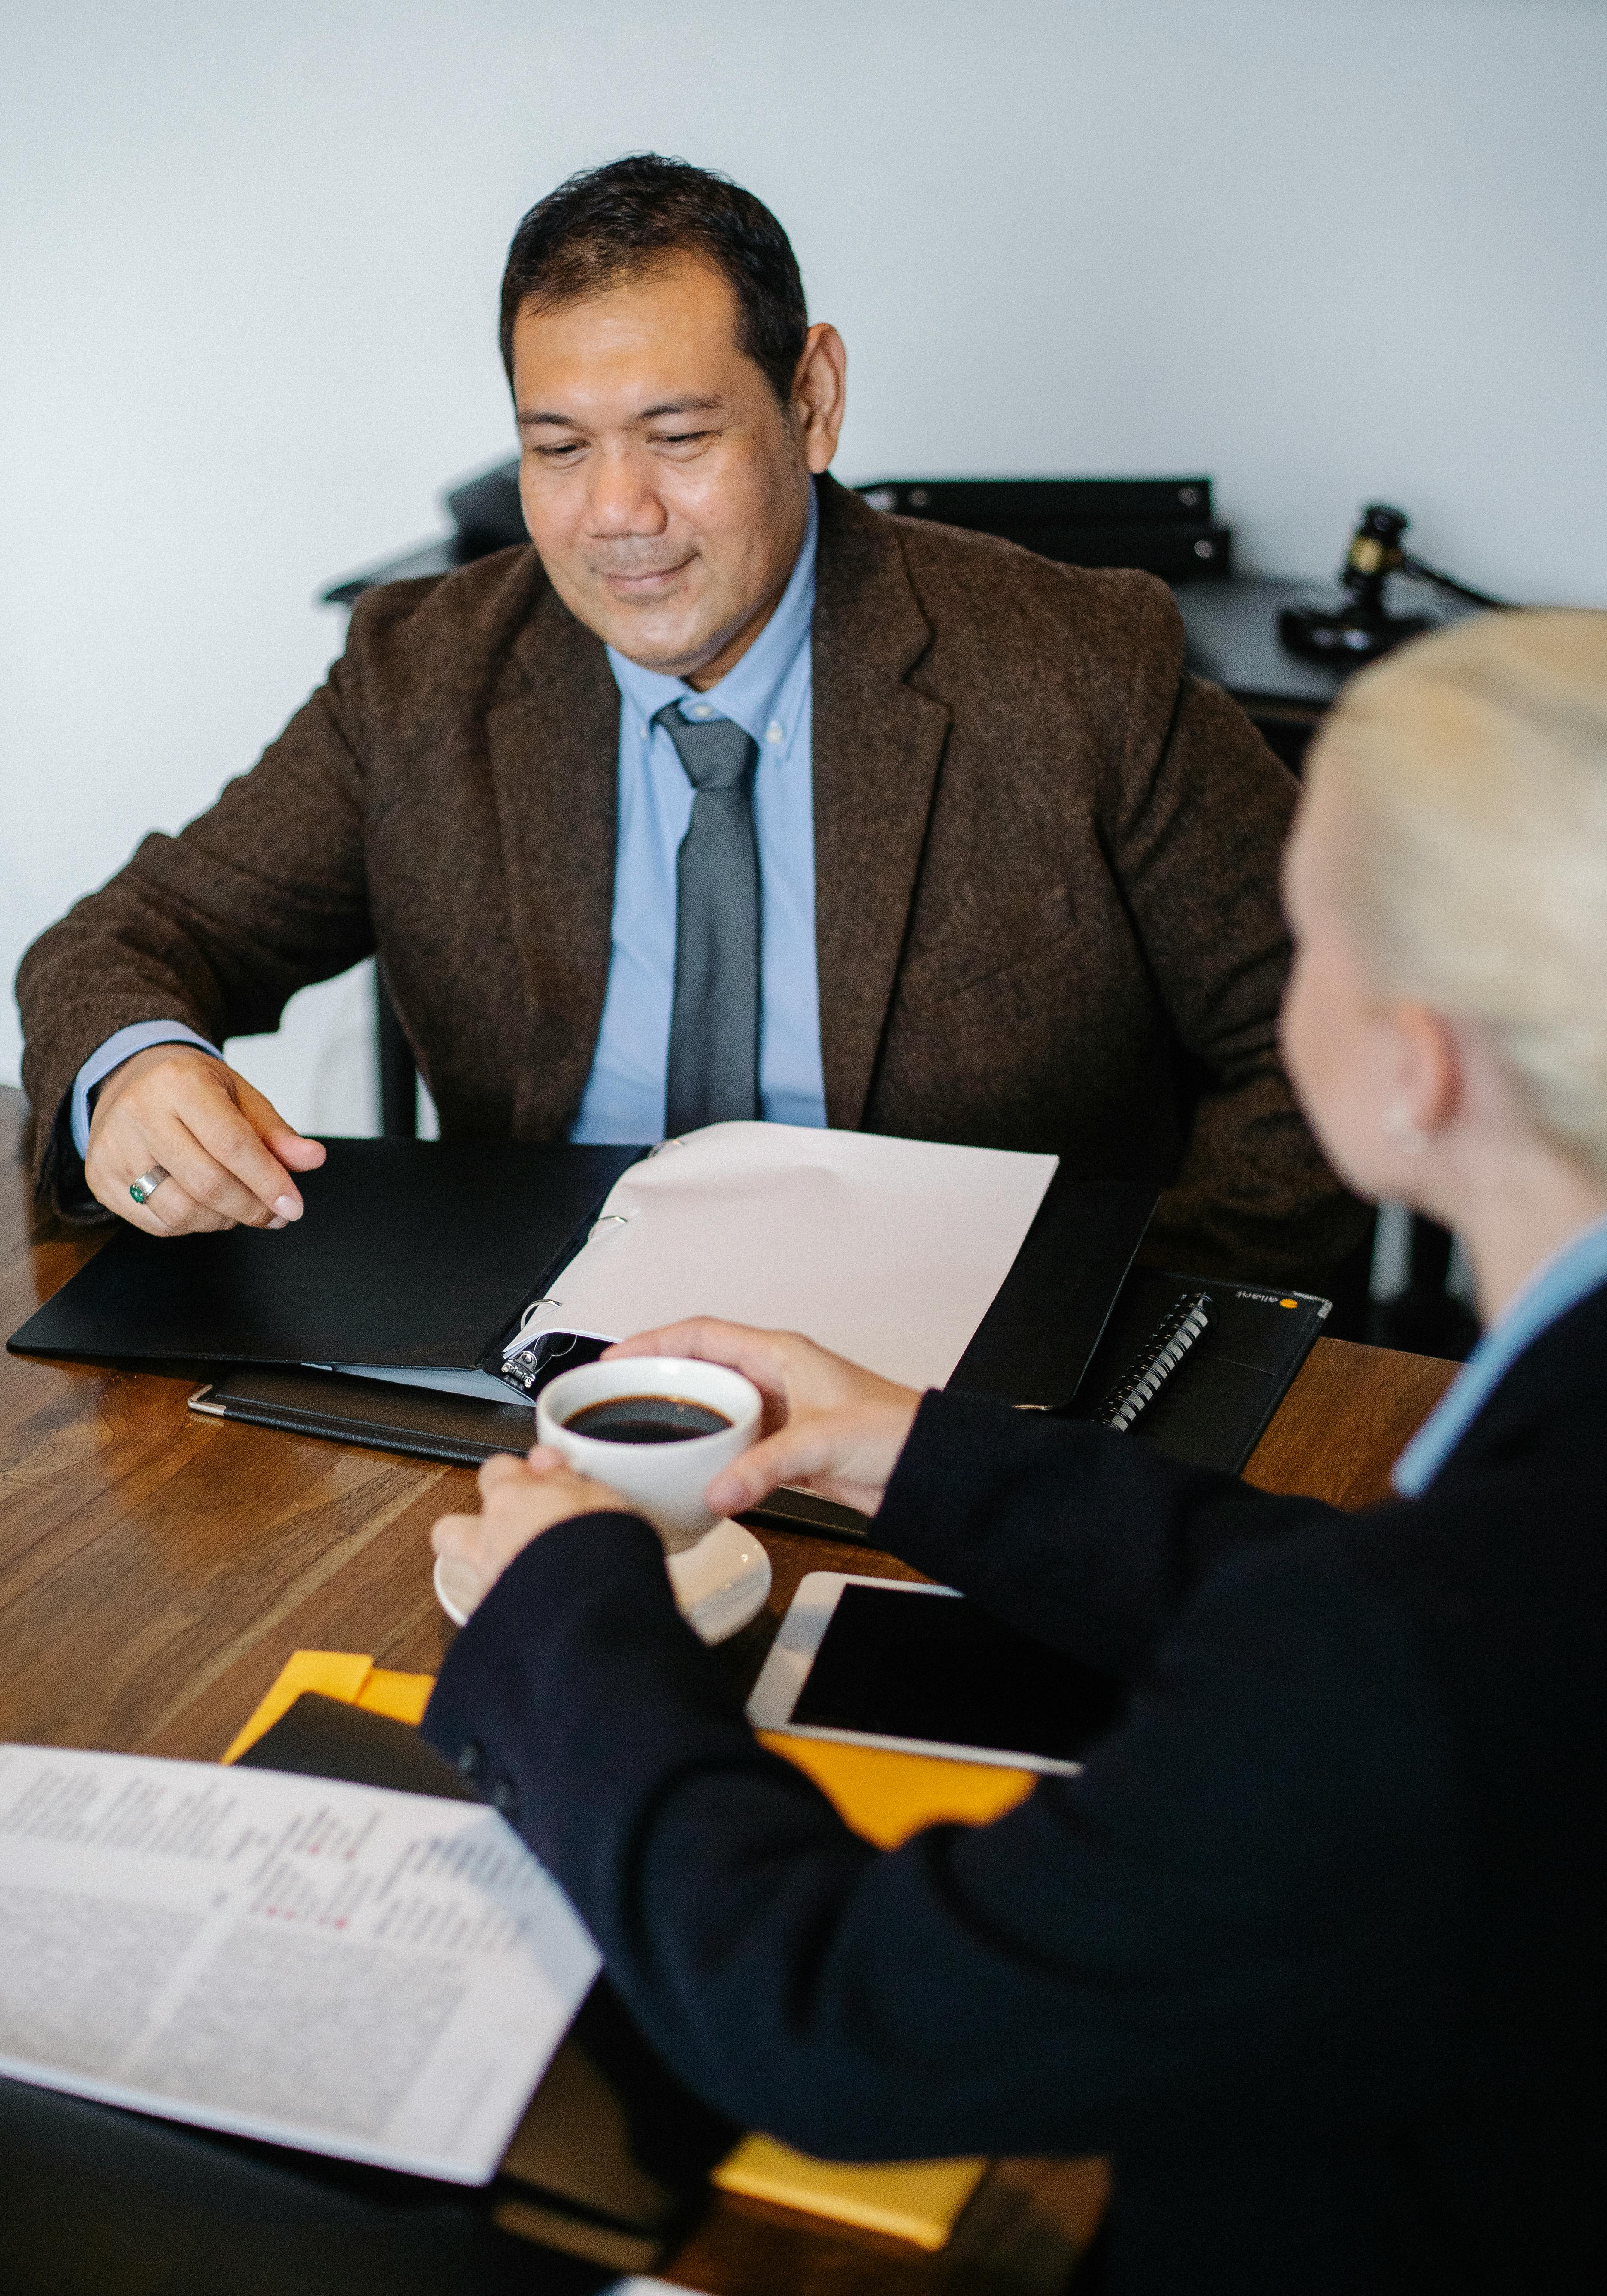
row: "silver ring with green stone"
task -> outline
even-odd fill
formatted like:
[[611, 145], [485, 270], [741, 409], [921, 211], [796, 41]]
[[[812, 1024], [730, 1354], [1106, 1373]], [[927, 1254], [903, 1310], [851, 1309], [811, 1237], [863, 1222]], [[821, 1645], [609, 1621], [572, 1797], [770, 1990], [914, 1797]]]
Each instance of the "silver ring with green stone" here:
[[162, 1183], [170, 1177], [165, 1168], [156, 1165], [135, 1179], [130, 1185], [128, 1193], [135, 1204], [143, 1206]]

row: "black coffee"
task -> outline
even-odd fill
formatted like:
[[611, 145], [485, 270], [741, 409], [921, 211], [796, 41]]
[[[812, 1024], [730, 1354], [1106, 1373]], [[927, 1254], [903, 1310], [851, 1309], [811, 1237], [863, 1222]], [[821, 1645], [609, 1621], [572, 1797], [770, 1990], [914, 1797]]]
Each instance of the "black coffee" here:
[[685, 1399], [668, 1396], [633, 1395], [608, 1398], [578, 1409], [564, 1423], [575, 1432], [597, 1439], [625, 1443], [661, 1443], [691, 1439], [728, 1429], [734, 1423], [728, 1416], [709, 1406]]

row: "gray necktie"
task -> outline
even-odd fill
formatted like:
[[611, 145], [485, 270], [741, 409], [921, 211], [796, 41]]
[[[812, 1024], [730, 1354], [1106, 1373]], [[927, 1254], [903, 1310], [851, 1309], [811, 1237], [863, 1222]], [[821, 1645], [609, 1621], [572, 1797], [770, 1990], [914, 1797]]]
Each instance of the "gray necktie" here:
[[729, 718], [688, 721], [673, 702], [653, 718], [668, 734], [695, 792], [690, 824], [678, 851], [676, 966], [668, 1069], [666, 1132], [672, 1136], [710, 1122], [758, 1117], [758, 1062], [759, 1013], [759, 873], [751, 797], [757, 744]]

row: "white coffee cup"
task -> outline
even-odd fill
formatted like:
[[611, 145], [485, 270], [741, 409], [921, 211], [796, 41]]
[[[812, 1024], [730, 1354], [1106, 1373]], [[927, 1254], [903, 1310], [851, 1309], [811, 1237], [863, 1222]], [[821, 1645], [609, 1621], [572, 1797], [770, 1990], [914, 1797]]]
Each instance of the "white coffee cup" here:
[[[691, 1358], [635, 1357], [580, 1365], [552, 1381], [537, 1397], [537, 1439], [558, 1450], [573, 1471], [608, 1484], [651, 1520], [668, 1554], [679, 1552], [696, 1543], [719, 1518], [705, 1503], [704, 1493], [713, 1478], [750, 1447], [759, 1433], [762, 1407], [760, 1393], [744, 1376], [724, 1366]], [[637, 1396], [670, 1398], [703, 1406], [724, 1415], [732, 1424], [706, 1434], [658, 1443], [621, 1441], [579, 1432], [567, 1423], [588, 1406], [615, 1398]]]

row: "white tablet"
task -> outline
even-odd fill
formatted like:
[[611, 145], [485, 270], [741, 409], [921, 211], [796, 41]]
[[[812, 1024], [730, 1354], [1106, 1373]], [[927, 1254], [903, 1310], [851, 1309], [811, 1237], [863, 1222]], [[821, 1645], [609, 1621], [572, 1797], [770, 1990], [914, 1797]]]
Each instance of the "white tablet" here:
[[758, 1729], [1070, 1775], [1081, 1769], [1080, 1755], [1120, 1716], [1121, 1688], [1111, 1679], [1002, 1624], [951, 1588], [884, 1578], [816, 1571], [802, 1580], [748, 1703], [748, 1718]]

